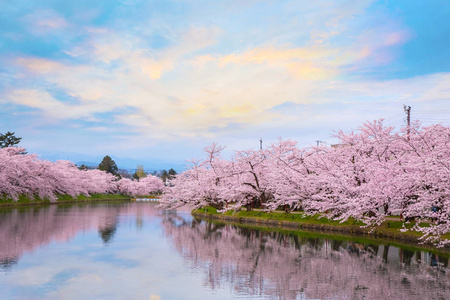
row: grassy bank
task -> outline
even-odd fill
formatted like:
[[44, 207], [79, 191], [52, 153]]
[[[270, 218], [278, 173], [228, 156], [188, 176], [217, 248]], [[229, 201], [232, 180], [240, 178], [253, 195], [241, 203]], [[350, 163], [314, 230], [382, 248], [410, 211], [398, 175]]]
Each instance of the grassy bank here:
[[[269, 213], [262, 211], [239, 211], [237, 212], [229, 211], [223, 214], [217, 212], [216, 208], [208, 207], [193, 211], [192, 214], [198, 217], [206, 217], [229, 222], [235, 222], [260, 226], [275, 226], [285, 228], [292, 230], [302, 230], [326, 233], [335, 233], [370, 238], [380, 238], [385, 240], [408, 244], [428, 248], [433, 248], [433, 245], [419, 245], [422, 233], [413, 231], [401, 232], [400, 230], [404, 224], [407, 228], [411, 228], [414, 224], [413, 222], [406, 224], [401, 220], [394, 218], [387, 220], [377, 227], [371, 230], [373, 228], [362, 228], [364, 223], [351, 219], [342, 223], [324, 218], [318, 215], [310, 216], [299, 213], [291, 213], [291, 214], [276, 212]], [[446, 234], [442, 238], [450, 240], [450, 234]], [[430, 226], [426, 222], [419, 225], [422, 226]], [[450, 251], [450, 246], [445, 249], [440, 249], [446, 251]]]
[[129, 200], [132, 198], [128, 195], [108, 194], [92, 194], [90, 197], [82, 195], [75, 198], [69, 195], [62, 195], [58, 196], [57, 201], [53, 202], [47, 199], [41, 199], [37, 197], [33, 198], [23, 195], [19, 196], [19, 201], [14, 201], [5, 197], [0, 198], [0, 207], [11, 206], [34, 205], [65, 203], [74, 203], [96, 201], [104, 201], [125, 200]]

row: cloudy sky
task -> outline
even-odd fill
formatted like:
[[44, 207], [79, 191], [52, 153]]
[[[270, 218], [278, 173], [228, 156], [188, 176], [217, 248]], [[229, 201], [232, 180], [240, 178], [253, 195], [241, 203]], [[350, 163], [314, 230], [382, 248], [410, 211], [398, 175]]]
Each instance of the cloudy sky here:
[[15, 131], [28, 151], [49, 158], [56, 153], [75, 161], [82, 155], [101, 156], [106, 154], [143, 160], [159, 159], [177, 162], [200, 156], [202, 148], [215, 141], [233, 150], [259, 147], [259, 138], [265, 145], [279, 138], [296, 140], [303, 146], [315, 144], [317, 140], [334, 143], [333, 131], [339, 129], [348, 130], [356, 128], [365, 121], [384, 118], [387, 125], [401, 126], [404, 122], [403, 104], [411, 105], [412, 119], [421, 119], [425, 125], [441, 122], [450, 125], [450, 4], [446, 1], [299, 1], [260, 1], [252, 0], [196, 1], [80, 0], [76, 1], [42, 0], [0, 0], [0, 132]]

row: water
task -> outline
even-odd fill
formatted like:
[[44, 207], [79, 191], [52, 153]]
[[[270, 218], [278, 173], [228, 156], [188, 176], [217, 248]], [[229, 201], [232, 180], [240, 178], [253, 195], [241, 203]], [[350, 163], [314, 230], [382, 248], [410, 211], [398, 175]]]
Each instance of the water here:
[[217, 223], [211, 223], [193, 218], [188, 211], [174, 213], [157, 210], [154, 203], [105, 203], [12, 208], [0, 208], [0, 299], [212, 299], [450, 299], [449, 255], [427, 252], [356, 240], [332, 239], [314, 234], [260, 230]]

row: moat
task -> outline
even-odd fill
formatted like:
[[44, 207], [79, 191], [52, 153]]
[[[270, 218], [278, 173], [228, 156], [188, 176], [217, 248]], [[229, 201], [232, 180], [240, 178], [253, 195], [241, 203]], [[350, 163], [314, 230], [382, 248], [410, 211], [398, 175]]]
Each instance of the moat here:
[[317, 234], [241, 226], [207, 221], [193, 218], [189, 211], [170, 212], [157, 209], [155, 203], [110, 202], [106, 203], [67, 204], [0, 209], [0, 287], [3, 299], [212, 299], [355, 299], [450, 299], [450, 284], [449, 255], [347, 238], [329, 238]]

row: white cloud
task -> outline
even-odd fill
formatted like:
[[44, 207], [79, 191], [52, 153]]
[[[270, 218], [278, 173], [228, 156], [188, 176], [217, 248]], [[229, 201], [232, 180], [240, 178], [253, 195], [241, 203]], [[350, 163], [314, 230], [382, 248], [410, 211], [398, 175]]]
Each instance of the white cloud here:
[[[135, 22], [131, 28], [81, 26], [82, 35], [61, 52], [67, 54], [63, 59], [55, 60], [32, 57], [20, 57], [13, 61], [17, 85], [13, 85], [1, 96], [9, 103], [36, 109], [46, 119], [64, 124], [66, 120], [78, 120], [100, 123], [80, 128], [88, 133], [111, 132], [111, 140], [121, 144], [128, 139], [133, 146], [172, 140], [214, 139], [225, 136], [247, 136], [256, 132], [278, 131], [291, 133], [295, 130], [304, 134], [304, 128], [333, 128], [348, 121], [358, 126], [361, 119], [376, 117], [389, 102], [395, 108], [402, 102], [407, 104], [434, 103], [448, 98], [449, 74], [443, 73], [393, 80], [366, 79], [364, 75], [390, 64], [396, 58], [397, 50], [414, 35], [408, 28], [377, 11], [367, 11], [373, 1], [304, 3], [300, 6], [295, 1], [286, 3], [250, 1], [227, 1], [212, 5], [197, 1], [179, 24], [168, 24], [159, 16]], [[26, 18], [39, 29], [52, 32], [64, 29], [69, 32], [72, 26], [54, 11], [43, 11]], [[164, 35], [165, 44], [160, 48], [150, 46], [149, 37], [160, 34]], [[295, 113], [273, 108], [288, 102], [296, 107]], [[246, 15], [250, 8], [256, 12], [250, 19]], [[112, 132], [120, 126], [126, 133]], [[44, 21], [36, 24], [39, 14]], [[323, 109], [333, 105], [336, 109]]]
[[[343, 103], [363, 101], [369, 101], [374, 105], [380, 101], [401, 101], [410, 102], [433, 101], [447, 98], [450, 76], [445, 73], [394, 80], [375, 81], [365, 80], [349, 81], [338, 79], [339, 67], [350, 62], [344, 57], [338, 58], [342, 50], [324, 47], [255, 49], [238, 55], [234, 54], [215, 58], [195, 55], [196, 51], [212, 44], [214, 33], [206, 30], [190, 30], [182, 40], [188, 42], [176, 45], [162, 53], [153, 54], [127, 46], [128, 42], [106, 43], [101, 53], [95, 53], [93, 58], [104, 57], [105, 64], [117, 59], [118, 68], [108, 69], [112, 66], [98, 64], [74, 65], [42, 59], [24, 58], [16, 60], [28, 73], [30, 77], [44, 78], [75, 99], [74, 104], [54, 97], [45, 89], [24, 89], [12, 90], [7, 96], [13, 103], [39, 109], [49, 118], [95, 120], [97, 113], [111, 113], [107, 121], [122, 124], [144, 137], [158, 139], [181, 137], [200, 137], [213, 138], [230, 130], [231, 124], [241, 124], [240, 128], [263, 126], [268, 123], [275, 127], [284, 126], [298, 127], [298, 116], [286, 115], [271, 109], [285, 102], [309, 104]], [[288, 68], [305, 60], [311, 60], [313, 64], [330, 56], [334, 56], [338, 62], [331, 62], [332, 70], [324, 77], [319, 78], [299, 76]], [[312, 122], [316, 122], [313, 116], [321, 111], [311, 111], [311, 115], [301, 115]], [[320, 122], [333, 120], [330, 116], [325, 116]], [[104, 129], [109, 126], [100, 126], [90, 130]], [[311, 69], [306, 68], [307, 73], [314, 75]]]

